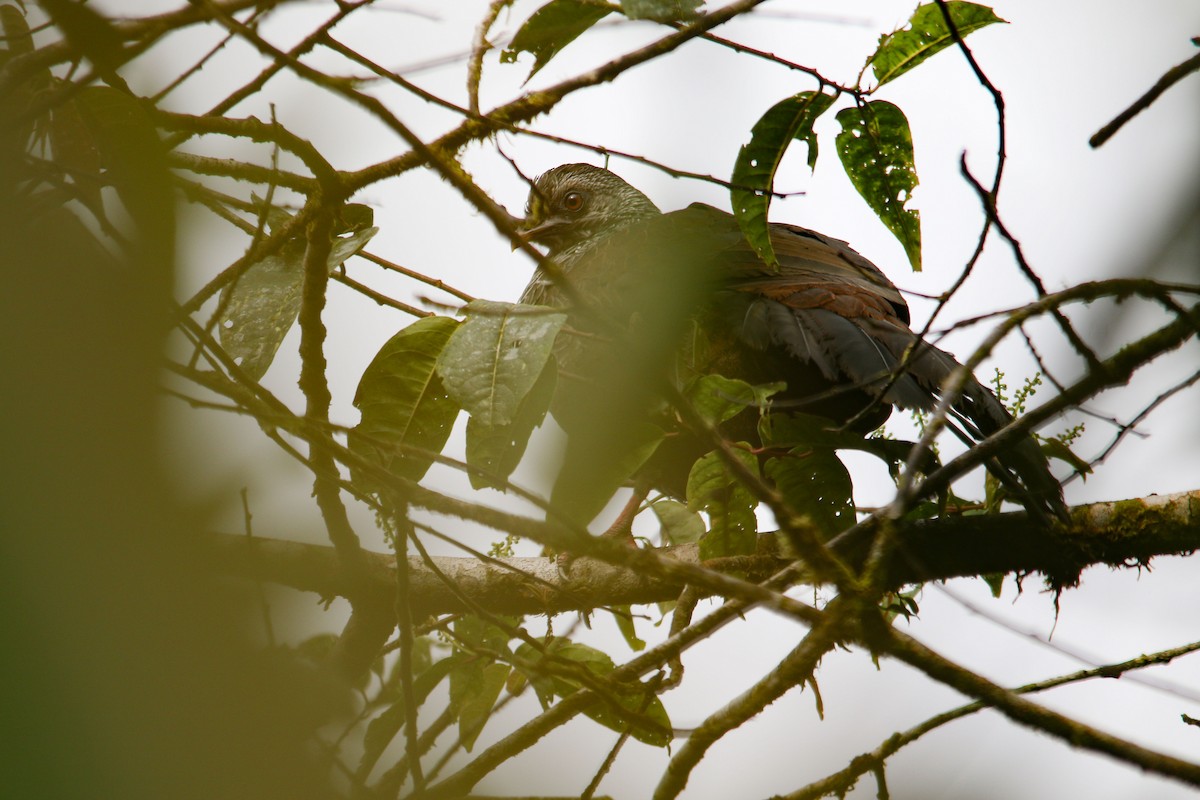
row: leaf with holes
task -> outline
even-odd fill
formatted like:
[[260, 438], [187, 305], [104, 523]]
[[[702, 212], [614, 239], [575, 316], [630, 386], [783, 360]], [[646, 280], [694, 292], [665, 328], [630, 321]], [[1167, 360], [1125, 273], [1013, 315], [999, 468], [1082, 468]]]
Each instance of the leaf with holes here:
[[769, 237], [768, 213], [776, 172], [787, 148], [795, 138], [808, 144], [808, 162], [811, 169], [815, 166], [817, 154], [816, 137], [812, 127], [816, 119], [830, 107], [836, 97], [818, 92], [806, 91], [776, 103], [753, 125], [750, 141], [739, 150], [732, 176], [731, 202], [735, 217], [748, 241], [764, 261], [774, 267], [777, 263]]
[[905, 207], [919, 181], [915, 169], [913, 146], [909, 125], [904, 113], [896, 106], [884, 101], [873, 101], [866, 104], [845, 109], [836, 116], [842, 128], [836, 139], [839, 156], [845, 170], [855, 188], [885, 225], [902, 244], [914, 271], [921, 270], [921, 240], [919, 211]]
[[[258, 380], [266, 373], [285, 337], [297, 318], [301, 306], [304, 275], [305, 246], [301, 240], [286, 243], [278, 252], [250, 265], [237, 280], [222, 289], [220, 304], [224, 311], [219, 321], [220, 343], [251, 378]], [[379, 231], [375, 226], [333, 240], [327, 262], [330, 272], [360, 250]]]
[[853, 525], [856, 520], [852, 498], [853, 488], [850, 476], [844, 465], [833, 450], [828, 448], [794, 448], [788, 454], [768, 460], [764, 467], [765, 475], [774, 482], [777, 488], [795, 511], [810, 518], [826, 537], [830, 538]]
[[620, 4], [623, 14], [630, 19], [637, 20], [643, 19], [663, 23], [686, 22], [695, 19], [698, 15], [698, 9], [704, 5], [704, 0], [621, 0]]
[[[876, 51], [868, 60], [880, 86], [898, 77], [955, 42], [941, 9], [934, 2], [919, 6], [903, 29], [881, 36]], [[1008, 24], [996, 15], [990, 7], [960, 0], [952, 0], [944, 4], [961, 38], [980, 29], [996, 23]]]

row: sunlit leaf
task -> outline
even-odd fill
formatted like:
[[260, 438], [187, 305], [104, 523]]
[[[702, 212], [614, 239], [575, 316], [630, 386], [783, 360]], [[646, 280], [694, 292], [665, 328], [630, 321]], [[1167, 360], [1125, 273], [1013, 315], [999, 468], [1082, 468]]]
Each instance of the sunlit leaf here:
[[566, 315], [548, 308], [476, 300], [466, 306], [466, 319], [449, 340], [438, 365], [438, 371], [448, 392], [480, 424], [487, 427], [508, 425], [512, 422], [524, 398], [533, 387], [551, 353], [556, 336], [566, 320]]
[[[707, 512], [710, 522], [710, 530], [700, 541], [700, 555], [702, 559], [751, 554], [756, 551], [757, 521], [754, 511], [756, 503], [752, 494], [730, 470], [718, 452], [713, 451], [701, 458], [693, 465], [687, 481], [687, 494], [688, 506], [691, 510]], [[753, 454], [740, 447], [733, 451], [741, 462], [753, 473], [758, 474], [757, 461]]]
[[652, 504], [651, 508], [660, 522], [663, 538], [672, 544], [682, 544], [697, 541], [706, 533], [705, 525], [699, 514], [678, 501], [663, 499]]
[[[459, 410], [442, 385], [436, 370], [436, 361], [459, 322], [448, 317], [429, 317], [417, 321], [392, 337], [380, 350], [365, 371], [358, 386], [354, 404], [362, 413], [362, 419], [349, 435], [349, 446], [358, 455], [383, 467], [396, 476], [419, 481], [432, 463], [432, 456], [400, 452], [398, 445], [409, 445], [437, 453], [444, 446]], [[355, 473], [354, 478], [363, 490], [378, 492], [381, 488], [366, 475]]]
[[[918, 7], [903, 29], [881, 36], [877, 50], [868, 60], [880, 86], [898, 77], [938, 52], [954, 44], [954, 39], [937, 4], [928, 3]], [[993, 24], [1007, 22], [997, 16], [990, 7], [960, 0], [952, 0], [945, 4], [956, 29], [963, 38], [975, 31]]]
[[921, 270], [921, 241], [919, 211], [905, 207], [918, 183], [914, 160], [912, 139], [907, 119], [899, 107], [884, 101], [875, 101], [845, 109], [837, 114], [842, 129], [836, 140], [840, 159], [855, 188], [881, 220], [902, 244], [914, 270]]
[[532, 78], [549, 60], [588, 29], [612, 12], [612, 8], [579, 0], [552, 0], [532, 15], [520, 28], [509, 46], [501, 53], [501, 62], [514, 63], [521, 52], [528, 52], [534, 54], [534, 65], [526, 79]]
[[776, 171], [790, 143], [797, 138], [808, 144], [808, 162], [811, 168], [816, 165], [817, 149], [813, 123], [830, 106], [836, 97], [818, 92], [805, 91], [775, 104], [753, 126], [749, 142], [739, 150], [732, 176], [731, 202], [734, 214], [746, 238], [763, 260], [773, 267], [777, 263], [768, 233], [768, 213]]

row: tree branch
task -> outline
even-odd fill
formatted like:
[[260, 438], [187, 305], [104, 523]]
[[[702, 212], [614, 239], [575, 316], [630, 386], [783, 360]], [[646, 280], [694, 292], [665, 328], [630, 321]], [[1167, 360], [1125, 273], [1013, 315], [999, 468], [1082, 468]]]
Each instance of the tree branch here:
[[[1073, 509], [1073, 528], [1048, 532], [1029, 523], [1024, 512], [943, 519], [912, 524], [896, 523], [897, 548], [880, 575], [886, 588], [898, 588], [908, 583], [998, 572], [1041, 572], [1056, 585], [1071, 585], [1088, 565], [1145, 563], [1155, 556], [1184, 554], [1200, 548], [1200, 490], [1177, 494], [1087, 505]], [[454, 585], [454, 591], [417, 557], [409, 560], [414, 617], [465, 610], [455, 591], [499, 614], [556, 613], [604, 606], [673, 600], [683, 588], [683, 581], [642, 575], [629, 568], [609, 565], [586, 557], [573, 562], [570, 579], [562, 579], [552, 559], [536, 557], [498, 559], [490, 565], [473, 558], [440, 557], [434, 563]], [[363, 586], [350, 586], [332, 548], [273, 539], [248, 539], [238, 534], [208, 534], [204, 542], [213, 568], [222, 573], [273, 582], [330, 597], [356, 594], [386, 604], [396, 591], [392, 555], [364, 552]], [[745, 574], [758, 581], [776, 572], [784, 560], [776, 537], [763, 535], [758, 556], [707, 563], [710, 568]], [[661, 554], [682, 563], [700, 565], [695, 544], [662, 549]]]

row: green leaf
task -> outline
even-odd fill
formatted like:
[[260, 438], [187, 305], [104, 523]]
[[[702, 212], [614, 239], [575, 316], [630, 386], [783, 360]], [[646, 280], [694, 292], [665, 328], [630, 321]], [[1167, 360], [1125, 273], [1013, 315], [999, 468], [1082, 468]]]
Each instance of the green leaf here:
[[[716, 426], [730, 419], [748, 407], [759, 405], [765, 399], [757, 388], [746, 382], [713, 374], [700, 377], [688, 387], [687, 398], [697, 413], [710, 424]], [[782, 388], [782, 383], [775, 386]]]
[[[905, 73], [931, 56], [954, 44], [954, 39], [937, 4], [928, 3], [918, 7], [903, 29], [881, 36], [877, 50], [868, 60], [880, 86]], [[945, 3], [955, 27], [962, 38], [975, 31], [995, 23], [1006, 23], [989, 7], [959, 0]]]
[[1093, 472], [1091, 464], [1073, 452], [1065, 442], [1057, 438], [1043, 438], [1040, 442], [1042, 452], [1049, 458], [1053, 458], [1063, 461], [1068, 464], [1078, 472], [1084, 480]]
[[522, 401], [510, 424], [489, 427], [479, 422], [477, 417], [469, 417], [466, 428], [466, 463], [487, 473], [468, 472], [468, 476], [473, 488], [478, 489], [487, 487], [505, 489], [503, 481], [510, 476], [520, 462], [534, 428], [541, 426], [552, 399], [557, 379], [557, 363], [552, 359], [547, 361], [533, 387]]
[[[689, 474], [686, 491], [689, 510], [707, 512], [710, 520], [710, 530], [700, 541], [700, 558], [705, 560], [720, 557], [751, 554], [756, 551], [757, 521], [754, 511], [756, 503], [752, 494], [731, 472], [716, 450], [705, 455], [694, 464]], [[735, 447], [734, 452], [739, 460], [754, 473], [758, 472], [757, 458], [745, 449]]]
[[852, 497], [853, 487], [849, 473], [834, 451], [827, 448], [795, 448], [786, 455], [767, 460], [764, 469], [767, 477], [772, 480], [794, 510], [808, 517], [829, 538], [852, 526], [856, 521]]
[[843, 128], [836, 140], [841, 162], [856, 189], [880, 219], [902, 244], [915, 272], [921, 270], [921, 244], [919, 212], [905, 208], [918, 181], [915, 167], [911, 134], [906, 117], [898, 107], [884, 101], [874, 101], [838, 112], [837, 119]]
[[808, 162], [811, 168], [815, 166], [817, 150], [813, 123], [830, 106], [836, 97], [818, 92], [806, 91], [781, 101], [770, 108], [753, 126], [750, 141], [739, 150], [732, 176], [731, 202], [735, 217], [747, 240], [769, 266], [777, 266], [768, 231], [768, 212], [777, 169], [790, 142], [797, 138], [808, 144]]
[[[436, 453], [444, 446], [460, 409], [446, 392], [436, 371], [436, 361], [459, 322], [448, 317], [428, 317], [418, 321], [397, 333], [381, 348], [363, 374], [353, 404], [362, 411], [361, 421], [350, 433], [348, 440], [351, 450], [366, 459], [380, 465], [394, 475], [414, 481], [421, 479], [432, 463], [432, 455], [399, 452], [398, 445], [408, 445]], [[355, 472], [354, 479], [365, 491], [379, 492], [382, 487], [365, 475]]]
[[649, 20], [663, 23], [686, 22], [695, 19], [697, 15], [697, 9], [704, 5], [704, 0], [621, 0], [620, 4], [624, 15], [630, 19], [637, 20]]
[[520, 28], [509, 46], [501, 54], [501, 63], [514, 63], [521, 52], [528, 52], [534, 54], [534, 65], [526, 79], [530, 79], [554, 56], [588, 29], [612, 12], [612, 8], [579, 0], [552, 0], [532, 15]]
[[699, 514], [678, 501], [663, 499], [652, 504], [651, 508], [659, 520], [663, 539], [673, 544], [682, 544], [697, 541], [703, 536], [706, 530], [702, 519]]
[[631, 606], [624, 605], [612, 607], [612, 614], [619, 630], [631, 650], [639, 652], [645, 649], [646, 642], [637, 636], [633, 616], [630, 612]]
[[[253, 264], [233, 283], [222, 288], [220, 304], [225, 309], [218, 323], [221, 344], [251, 378], [258, 380], [266, 373], [284, 339], [296, 320], [301, 306], [304, 275], [305, 246], [300, 239], [286, 244], [279, 251]], [[360, 250], [378, 232], [378, 228], [370, 227], [348, 236], [334, 239], [327, 261], [330, 272]], [[277, 209], [275, 214], [283, 214], [283, 220], [275, 215], [273, 225], [282, 225], [288, 216]]]
[[449, 394], [480, 424], [487, 428], [512, 424], [523, 401], [538, 379], [551, 353], [555, 339], [566, 320], [566, 315], [546, 307], [522, 305], [476, 300], [466, 306], [467, 317], [450, 339], [438, 363], [438, 372]]
[[[591, 719], [617, 732], [628, 731], [638, 741], [660, 747], [668, 746], [673, 738], [670, 720], [659, 698], [644, 684], [634, 681], [628, 684], [610, 685], [611, 691], [602, 695], [600, 701], [587, 707], [583, 712]], [[592, 647], [560, 637], [552, 637], [542, 642], [547, 652], [545, 656], [528, 643], [520, 645], [515, 653], [526, 665], [518, 668], [529, 678], [543, 707], [547, 707], [555, 696], [564, 697], [573, 693], [584, 685], [578, 679], [569, 677], [567, 665], [546, 665], [549, 659], [572, 661], [600, 677], [610, 674], [616, 666], [608, 655]]]

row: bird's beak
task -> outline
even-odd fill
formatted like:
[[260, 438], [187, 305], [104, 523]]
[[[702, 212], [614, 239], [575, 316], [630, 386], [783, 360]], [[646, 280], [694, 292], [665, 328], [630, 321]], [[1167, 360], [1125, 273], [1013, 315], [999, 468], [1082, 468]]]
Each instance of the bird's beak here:
[[[556, 217], [551, 217], [543, 220], [539, 220], [526, 218], [518, 223], [517, 228], [520, 239], [526, 243], [533, 243], [538, 242], [540, 237], [564, 224], [566, 220]], [[517, 249], [518, 245], [513, 243], [513, 250]]]

